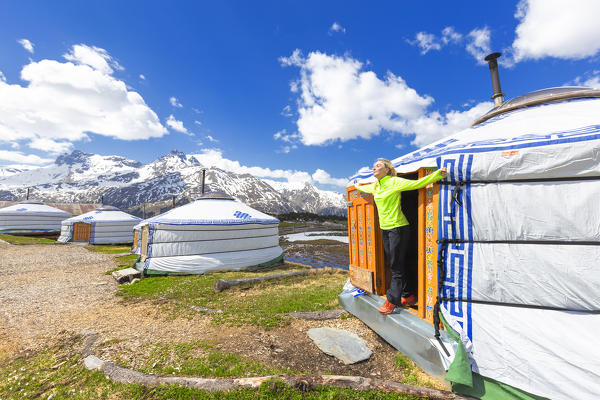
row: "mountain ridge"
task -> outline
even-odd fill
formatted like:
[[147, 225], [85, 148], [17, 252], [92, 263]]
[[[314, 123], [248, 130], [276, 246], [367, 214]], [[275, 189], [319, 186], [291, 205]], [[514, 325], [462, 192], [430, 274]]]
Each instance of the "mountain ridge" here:
[[308, 212], [320, 215], [346, 215], [345, 197], [337, 192], [321, 190], [309, 183], [290, 183], [258, 178], [248, 173], [238, 173], [217, 168], [203, 166], [194, 155], [174, 150], [147, 164], [120, 156], [103, 156], [75, 150], [70, 153], [60, 154], [52, 165], [35, 169], [23, 170], [13, 169], [7, 172], [0, 168], [0, 200], [16, 201], [25, 197], [26, 188], [31, 188], [31, 196], [47, 202], [62, 203], [94, 203], [103, 198], [105, 203], [124, 209], [138, 208], [145, 203], [155, 203], [169, 201], [175, 196], [181, 199], [193, 200], [202, 190], [202, 170], [205, 169], [205, 192], [223, 192], [254, 208], [267, 213], [282, 214], [293, 212]]

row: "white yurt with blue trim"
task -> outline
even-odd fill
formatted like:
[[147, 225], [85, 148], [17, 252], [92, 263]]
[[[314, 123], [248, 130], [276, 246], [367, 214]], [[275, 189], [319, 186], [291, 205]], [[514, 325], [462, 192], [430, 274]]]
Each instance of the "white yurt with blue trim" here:
[[208, 194], [202, 198], [144, 221], [141, 227], [140, 260], [135, 267], [147, 275], [156, 274], [201, 274], [212, 271], [231, 270], [239, 270], [247, 267], [272, 265], [283, 261], [283, 252], [279, 244], [278, 226], [279, 220], [250, 207], [225, 195], [219, 194]]
[[[514, 398], [597, 399], [600, 392], [600, 347], [596, 345], [600, 324], [600, 90], [564, 87], [547, 89], [516, 98], [495, 108], [475, 122], [473, 126], [394, 160], [392, 165], [401, 173], [415, 171], [423, 167], [447, 168], [449, 178], [439, 182], [438, 237], [438, 266], [439, 282], [437, 297], [441, 313], [458, 338], [457, 355], [460, 349], [465, 359], [448, 355], [449, 368], [464, 366], [467, 372], [479, 374], [485, 381], [485, 388], [454, 380], [460, 374], [453, 374], [454, 389], [467, 394], [480, 391], [477, 397], [510, 399]], [[374, 181], [372, 173], [365, 167], [349, 183]], [[482, 396], [492, 386], [504, 390], [499, 397]], [[515, 387], [534, 396], [521, 398], [508, 390]], [[344, 307], [349, 309], [357, 300], [344, 293]], [[447, 359], [438, 345], [439, 357]]]
[[58, 239], [59, 242], [88, 242], [91, 244], [127, 244], [133, 242], [133, 227], [141, 222], [142, 219], [124, 212], [113, 206], [101, 206], [100, 208], [65, 220], [62, 223], [61, 235]]
[[72, 215], [70, 212], [64, 211], [44, 204], [43, 202], [34, 200], [26, 200], [19, 203], [0, 209], [0, 233], [15, 234], [54, 234], [60, 232], [61, 228], [61, 222]]

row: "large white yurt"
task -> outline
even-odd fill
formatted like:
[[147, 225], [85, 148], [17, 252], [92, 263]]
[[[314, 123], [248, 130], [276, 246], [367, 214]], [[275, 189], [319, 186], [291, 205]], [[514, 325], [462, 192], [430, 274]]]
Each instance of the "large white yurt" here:
[[231, 270], [239, 270], [247, 267], [273, 265], [283, 260], [283, 252], [279, 244], [278, 228], [279, 220], [252, 208], [223, 194], [210, 193], [195, 201], [171, 210], [143, 222], [141, 227], [140, 260], [135, 267], [147, 275], [158, 274], [201, 274], [212, 271]]
[[124, 212], [113, 206], [101, 206], [100, 208], [65, 220], [62, 223], [61, 235], [58, 239], [59, 242], [88, 242], [91, 244], [127, 244], [133, 242], [133, 227], [139, 223], [142, 219]]
[[[392, 161], [399, 174], [445, 167], [449, 177], [422, 190], [424, 216], [415, 226], [423, 237], [422, 266], [419, 271], [424, 289], [419, 294], [418, 311], [423, 310], [424, 317], [403, 309], [389, 316], [378, 315], [376, 308], [384, 299], [372, 294], [354, 297], [348, 289], [339, 298], [343, 306], [385, 337], [387, 325], [395, 324], [395, 335], [388, 335], [390, 342], [400, 337], [397, 347], [427, 370], [440, 359], [454, 390], [482, 399], [597, 399], [600, 393], [600, 346], [596, 346], [600, 325], [600, 90], [564, 86], [534, 92], [503, 103], [478, 120], [469, 128]], [[374, 181], [372, 174], [365, 168], [350, 180], [349, 194], [356, 182]], [[446, 332], [436, 331], [439, 324], [437, 309], [445, 321]], [[432, 311], [434, 324], [428, 326], [421, 321]], [[422, 333], [416, 327], [424, 325]]]
[[26, 200], [19, 203], [0, 209], [0, 233], [17, 234], [55, 234], [61, 231], [61, 222], [67, 218], [71, 217], [71, 213], [44, 204], [43, 202], [34, 200]]

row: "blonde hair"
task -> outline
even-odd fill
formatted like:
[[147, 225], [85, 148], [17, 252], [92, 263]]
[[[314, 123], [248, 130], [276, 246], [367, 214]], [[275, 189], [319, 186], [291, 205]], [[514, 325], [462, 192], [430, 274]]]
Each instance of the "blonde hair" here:
[[392, 176], [396, 176], [397, 174], [395, 168], [394, 168], [392, 163], [390, 160], [382, 158], [379, 158], [375, 161], [378, 162], [382, 162], [386, 168], [390, 169], [389, 170], [387, 174], [387, 175]]

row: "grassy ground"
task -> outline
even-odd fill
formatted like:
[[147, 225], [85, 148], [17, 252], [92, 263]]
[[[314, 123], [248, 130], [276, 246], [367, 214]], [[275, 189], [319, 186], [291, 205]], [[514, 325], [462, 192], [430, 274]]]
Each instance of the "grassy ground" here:
[[117, 294], [127, 300], [152, 299], [162, 302], [166, 299], [171, 301], [171, 305], [178, 305], [170, 310], [177, 315], [184, 315], [192, 311], [189, 306], [196, 306], [224, 311], [213, 316], [213, 322], [234, 325], [250, 324], [260, 326], [266, 329], [287, 324], [288, 320], [284, 313], [300, 311], [319, 311], [339, 308], [336, 297], [347, 278], [347, 271], [332, 270], [313, 272], [306, 276], [279, 279], [276, 284], [272, 281], [260, 283], [253, 286], [251, 290], [243, 286], [234, 287], [219, 293], [213, 290], [215, 281], [219, 279], [241, 279], [276, 273], [297, 271], [302, 269], [292, 265], [285, 264], [265, 272], [220, 272], [203, 275], [154, 277], [146, 278], [135, 284], [120, 287]]
[[[336, 297], [347, 278], [347, 272], [338, 270], [314, 272], [307, 276], [290, 278], [257, 284], [251, 287], [234, 287], [217, 294], [212, 287], [217, 279], [240, 279], [268, 274], [300, 270], [299, 265], [285, 264], [269, 271], [255, 272], [222, 272], [205, 275], [156, 277], [146, 278], [134, 284], [120, 286], [117, 294], [127, 301], [155, 301], [160, 309], [174, 318], [187, 317], [199, 312], [193, 306], [224, 310], [219, 314], [211, 314], [214, 323], [232, 325], [256, 325], [266, 329], [287, 325], [289, 317], [283, 314], [294, 311], [313, 311], [339, 308]], [[66, 333], [56, 343], [37, 353], [23, 353], [20, 357], [0, 360], [0, 399], [46, 398], [63, 399], [299, 399], [416, 399], [412, 397], [375, 391], [363, 392], [322, 386], [307, 392], [291, 388], [277, 381], [266, 382], [260, 388], [210, 393], [196, 389], [174, 386], [165, 386], [150, 388], [132, 384], [122, 384], [111, 381], [99, 372], [86, 370], [81, 361], [81, 340], [79, 336]], [[116, 355], [111, 361], [138, 371], [166, 375], [194, 376], [210, 378], [260, 376], [285, 373], [302, 373], [294, 370], [269, 367], [245, 356], [221, 351], [209, 340], [181, 343], [150, 343], [133, 359]], [[422, 385], [415, 366], [399, 354], [389, 367], [403, 371], [404, 383]], [[125, 246], [86, 246], [88, 250], [111, 254], [126, 253], [130, 248]], [[137, 259], [136, 255], [115, 256], [120, 268], [130, 267]], [[111, 340], [99, 345], [110, 346]]]
[[55, 243], [57, 240], [38, 236], [17, 236], [5, 234], [0, 234], [0, 239], [12, 244], [26, 244], [49, 243]]
[[113, 254], [126, 253], [131, 250], [131, 246], [121, 245], [89, 245], [85, 247], [88, 249], [88, 250], [108, 254]]
[[[39, 398], [68, 399], [146, 399], [150, 400], [167, 399], [297, 399], [416, 399], [412, 397], [373, 391], [366, 392], [324, 387], [319, 387], [312, 391], [304, 392], [290, 388], [277, 381], [268, 382], [256, 389], [243, 389], [226, 392], [209, 393], [201, 390], [176, 386], [164, 386], [149, 388], [134, 384], [123, 384], [114, 382], [108, 379], [100, 372], [86, 370], [80, 360], [81, 340], [75, 336], [65, 336], [60, 344], [49, 348], [37, 354], [28, 354], [0, 363], [0, 398], [4, 400], [13, 399]], [[185, 345], [165, 345], [157, 346], [147, 363], [164, 363], [162, 369], [165, 373], [176, 372], [182, 375], [188, 372], [196, 376], [211, 377], [252, 376], [270, 373], [287, 372], [269, 369], [233, 354], [225, 354], [212, 350], [211, 345], [205, 342]], [[193, 354], [200, 349], [201, 355]]]

